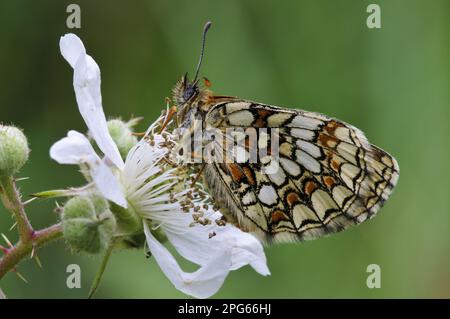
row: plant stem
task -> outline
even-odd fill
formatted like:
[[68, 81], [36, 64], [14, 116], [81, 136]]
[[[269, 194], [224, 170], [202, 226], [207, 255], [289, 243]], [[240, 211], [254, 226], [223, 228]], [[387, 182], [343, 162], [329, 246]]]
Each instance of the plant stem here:
[[[10, 270], [14, 270], [18, 263], [29, 256], [33, 249], [37, 249], [43, 246], [47, 243], [56, 239], [62, 236], [62, 229], [61, 224], [56, 224], [44, 229], [37, 231], [34, 230], [27, 216], [24, 208], [25, 204], [21, 201], [21, 197], [15, 183], [15, 179], [11, 176], [0, 176], [0, 198], [6, 208], [14, 215], [17, 225], [19, 236], [19, 240], [17, 244], [11, 247], [6, 247], [0, 246], [1, 250], [4, 254], [0, 260], [0, 281]], [[3, 292], [0, 294], [4, 296]]]
[[13, 247], [8, 249], [8, 250], [0, 260], [0, 280], [4, 277], [6, 273], [15, 268], [18, 263], [27, 257], [29, 257], [31, 252], [33, 248], [37, 249], [52, 241], [57, 239], [62, 236], [62, 228], [60, 223], [51, 226], [47, 228], [37, 231], [33, 231], [32, 235], [25, 241], [21, 240]]
[[30, 242], [34, 232], [33, 228], [30, 223], [24, 209], [24, 205], [21, 200], [19, 191], [17, 189], [14, 178], [10, 176], [0, 177], [0, 187], [1, 185], [0, 197], [3, 202], [4, 206], [14, 214], [17, 224], [19, 234], [21, 242]]
[[88, 297], [88, 299], [92, 298], [92, 297], [96, 291], [99, 285], [105, 270], [110, 257], [113, 251], [115, 246], [116, 240], [114, 237], [109, 244], [104, 256], [102, 262], [94, 280], [91, 287]]
[[3, 299], [7, 299], [6, 295], [4, 294], [1, 288], [0, 289], [0, 300]]

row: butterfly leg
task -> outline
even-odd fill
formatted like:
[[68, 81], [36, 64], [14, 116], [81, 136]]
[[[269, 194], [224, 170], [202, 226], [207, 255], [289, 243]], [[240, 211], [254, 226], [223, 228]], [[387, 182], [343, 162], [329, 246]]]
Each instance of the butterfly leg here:
[[161, 134], [173, 118], [177, 112], [177, 108], [176, 106], [172, 106], [167, 112], [166, 110], [166, 115], [164, 121], [161, 126], [160, 132]]
[[203, 172], [205, 168], [207, 163], [205, 163], [207, 162], [203, 163], [199, 171], [193, 180], [191, 186], [194, 187], [196, 183], [197, 183]]

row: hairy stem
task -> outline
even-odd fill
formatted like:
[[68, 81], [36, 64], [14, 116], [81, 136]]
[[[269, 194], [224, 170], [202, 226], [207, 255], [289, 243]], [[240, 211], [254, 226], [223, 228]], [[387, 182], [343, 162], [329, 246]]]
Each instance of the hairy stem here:
[[24, 209], [24, 205], [21, 200], [19, 191], [17, 189], [14, 178], [10, 176], [0, 177], [0, 184], [1, 188], [0, 193], [0, 197], [5, 207], [13, 213], [15, 217], [21, 242], [30, 242], [34, 232], [33, 228], [30, 223]]
[[0, 280], [4, 277], [6, 273], [15, 268], [18, 263], [24, 259], [30, 256], [32, 250], [37, 249], [54, 240], [59, 239], [62, 235], [62, 228], [60, 223], [59, 223], [38, 231], [33, 231], [32, 235], [27, 240], [23, 241], [22, 239], [13, 247], [8, 249], [4, 256], [0, 260]]
[[96, 291], [100, 283], [105, 270], [110, 257], [113, 251], [115, 246], [116, 240], [114, 237], [109, 244], [104, 256], [101, 264], [99, 269], [93, 282], [89, 293], [88, 298], [91, 299]]

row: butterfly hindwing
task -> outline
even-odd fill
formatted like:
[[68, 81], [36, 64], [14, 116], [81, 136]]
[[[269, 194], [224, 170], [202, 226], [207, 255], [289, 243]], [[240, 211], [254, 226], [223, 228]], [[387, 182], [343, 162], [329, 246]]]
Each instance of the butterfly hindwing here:
[[[279, 157], [271, 156], [262, 158], [256, 162], [247, 161], [215, 162], [207, 164], [204, 177], [207, 185], [226, 216], [245, 230], [256, 232], [269, 241], [281, 241], [313, 239], [324, 235], [342, 230], [374, 216], [390, 194], [398, 179], [398, 165], [394, 158], [379, 148], [370, 144], [360, 130], [343, 122], [318, 113], [276, 107], [238, 99], [228, 99], [210, 107], [204, 119], [205, 125], [219, 129], [226, 133], [227, 128], [250, 128], [271, 130], [270, 134], [258, 134], [258, 141], [253, 145], [245, 144], [247, 152], [254, 148], [269, 147], [271, 136], [277, 136], [279, 146]], [[278, 165], [278, 169], [269, 173], [263, 168], [273, 164]]]

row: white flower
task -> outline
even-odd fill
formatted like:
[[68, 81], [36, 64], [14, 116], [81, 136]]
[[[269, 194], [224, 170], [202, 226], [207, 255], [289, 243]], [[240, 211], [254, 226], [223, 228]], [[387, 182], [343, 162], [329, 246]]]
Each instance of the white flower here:
[[[175, 259], [170, 253], [153, 235], [148, 224], [144, 221], [144, 230], [149, 248], [164, 273], [181, 292], [200, 298], [209, 297], [218, 291], [229, 272], [249, 264], [261, 275], [269, 275], [263, 248], [260, 242], [253, 236], [240, 230], [232, 225], [219, 226], [213, 222], [208, 225], [195, 224], [192, 226], [194, 212], [192, 208], [188, 213], [183, 211], [180, 201], [189, 190], [180, 191], [172, 196], [179, 201], [170, 203], [170, 191], [176, 184], [178, 180], [174, 169], [162, 171], [159, 164], [162, 148], [157, 145], [160, 139], [156, 136], [156, 144], [153, 148], [147, 143], [140, 142], [129, 152], [122, 177], [124, 187], [127, 191], [127, 198], [138, 214], [147, 220], [151, 220], [163, 229], [169, 241], [182, 257], [202, 267], [194, 273], [185, 273], [179, 266]], [[221, 217], [220, 213], [213, 211], [212, 206], [203, 211], [203, 219], [215, 220]], [[203, 201], [198, 201], [196, 206], [203, 207]], [[210, 234], [216, 235], [210, 238]]]
[[[256, 238], [231, 225], [219, 226], [214, 223], [203, 225], [193, 223], [193, 209], [187, 212], [181, 203], [191, 197], [186, 196], [192, 189], [178, 190], [181, 178], [177, 174], [177, 169], [163, 163], [162, 159], [169, 151], [163, 142], [171, 135], [152, 135], [153, 143], [149, 144], [147, 140], [141, 140], [130, 150], [124, 163], [108, 131], [101, 103], [100, 84], [100, 71], [94, 60], [88, 55], [80, 39], [71, 33], [61, 38], [60, 45], [62, 54], [74, 69], [74, 87], [80, 112], [97, 144], [105, 156], [103, 160], [96, 154], [87, 137], [77, 131], [69, 131], [68, 135], [51, 146], [50, 155], [53, 159], [62, 164], [86, 164], [89, 168], [89, 174], [99, 192], [108, 199], [140, 216], [149, 249], [162, 270], [176, 288], [187, 294], [200, 298], [209, 297], [218, 291], [229, 272], [248, 264], [263, 276], [269, 274], [262, 245]], [[154, 236], [152, 227], [160, 227], [170, 242], [181, 256], [198, 265], [199, 269], [192, 273], [184, 272], [170, 252]], [[194, 198], [191, 202], [204, 208], [203, 218], [213, 221], [221, 216], [202, 200]]]

